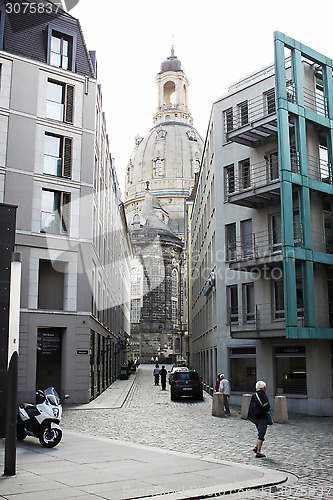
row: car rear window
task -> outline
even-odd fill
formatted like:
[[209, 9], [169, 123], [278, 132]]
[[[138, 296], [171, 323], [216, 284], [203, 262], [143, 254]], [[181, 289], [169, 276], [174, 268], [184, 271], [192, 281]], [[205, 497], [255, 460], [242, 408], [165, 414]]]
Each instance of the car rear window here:
[[199, 378], [198, 374], [195, 372], [176, 372], [173, 378], [175, 379], [173, 380], [198, 380]]

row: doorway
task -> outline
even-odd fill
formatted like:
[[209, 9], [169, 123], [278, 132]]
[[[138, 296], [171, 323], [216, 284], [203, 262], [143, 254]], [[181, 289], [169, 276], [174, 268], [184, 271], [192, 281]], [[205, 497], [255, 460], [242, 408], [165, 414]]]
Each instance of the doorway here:
[[43, 390], [51, 386], [53, 386], [60, 395], [61, 393], [61, 375], [62, 369], [61, 362], [62, 346], [63, 328], [38, 327], [37, 346], [37, 358], [36, 381], [36, 390]]

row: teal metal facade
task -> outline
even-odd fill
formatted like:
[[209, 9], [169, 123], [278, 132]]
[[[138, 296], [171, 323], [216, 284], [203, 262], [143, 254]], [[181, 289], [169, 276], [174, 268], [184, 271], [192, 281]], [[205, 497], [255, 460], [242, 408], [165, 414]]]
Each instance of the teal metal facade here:
[[[316, 309], [316, 290], [314, 276], [316, 265], [333, 266], [333, 253], [313, 249], [310, 196], [312, 192], [328, 200], [333, 214], [333, 191], [332, 180], [333, 144], [333, 61], [296, 41], [279, 32], [274, 32], [276, 95], [281, 191], [281, 215], [283, 250], [286, 337], [294, 339], [333, 339], [333, 327], [319, 327], [321, 310]], [[326, 181], [308, 176], [307, 126], [319, 129], [327, 144], [328, 166]], [[319, 96], [314, 88], [313, 106], [305, 105], [304, 66], [304, 58], [320, 74], [322, 85]], [[303, 326], [299, 325], [297, 314], [296, 265], [301, 265], [304, 314]], [[298, 198], [299, 215], [302, 232], [302, 244], [295, 246], [293, 209], [295, 197]], [[294, 139], [298, 158], [296, 172], [292, 165], [290, 152], [291, 148], [291, 124], [294, 131]], [[286, 49], [290, 51], [292, 76], [292, 82], [288, 81], [286, 75]], [[321, 102], [320, 107], [315, 105], [320, 96]], [[291, 87], [293, 91], [292, 97], [288, 91]]]

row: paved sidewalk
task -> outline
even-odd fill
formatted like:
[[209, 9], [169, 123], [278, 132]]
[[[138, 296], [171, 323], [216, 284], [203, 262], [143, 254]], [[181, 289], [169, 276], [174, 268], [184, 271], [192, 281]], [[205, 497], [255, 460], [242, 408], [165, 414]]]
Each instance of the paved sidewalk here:
[[28, 438], [18, 444], [17, 453], [17, 475], [13, 477], [1, 476], [0, 481], [0, 498], [13, 500], [18, 499], [27, 500], [39, 497], [48, 500], [62, 498], [99, 498], [116, 500], [125, 499], [143, 499], [151, 496], [155, 499], [176, 500], [222, 495], [232, 491], [284, 483], [289, 478], [286, 473], [211, 459], [200, 459], [188, 454], [167, 451], [140, 445], [132, 445], [126, 442], [88, 436], [66, 431], [62, 442], [54, 449], [43, 448], [36, 439]]
[[[110, 439], [94, 437], [65, 430], [62, 442], [56, 448], [50, 449], [43, 448], [35, 438], [28, 438], [17, 444], [17, 475], [12, 477], [0, 476], [0, 498], [13, 500], [18, 499], [25, 500], [34, 499], [38, 496], [46, 500], [62, 498], [97, 498], [117, 500], [124, 499], [142, 499], [147, 498], [173, 500], [213, 497], [250, 488], [257, 488], [294, 481], [295, 477], [288, 473], [210, 458], [200, 458], [188, 454]], [[124, 403], [136, 377], [132, 374], [128, 381], [119, 380], [93, 402], [78, 406], [71, 405], [70, 409], [92, 410], [98, 408], [103, 409], [120, 408]], [[1, 455], [0, 464], [3, 470], [5, 440], [0, 440]]]

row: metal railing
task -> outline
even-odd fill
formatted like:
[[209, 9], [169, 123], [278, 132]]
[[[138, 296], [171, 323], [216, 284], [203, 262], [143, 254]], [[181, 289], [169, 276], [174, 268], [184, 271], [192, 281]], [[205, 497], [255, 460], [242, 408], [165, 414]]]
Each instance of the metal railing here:
[[332, 171], [332, 165], [331, 163], [316, 156], [308, 155], [307, 159], [308, 161], [308, 176], [315, 179], [326, 183], [333, 184]]
[[327, 99], [324, 95], [322, 91], [316, 90], [312, 90], [305, 87], [303, 88], [304, 95], [304, 104], [305, 108], [318, 114], [322, 116], [328, 117], [328, 112]]
[[[281, 309], [272, 303], [263, 303], [261, 304], [256, 304], [253, 308], [241, 307], [227, 307], [227, 327], [229, 325], [230, 333], [235, 332], [247, 331], [251, 332], [270, 331], [285, 329], [285, 314], [284, 305]], [[304, 326], [304, 306], [302, 301], [297, 301], [297, 314], [299, 326]]]
[[[276, 114], [275, 88], [272, 88], [258, 96], [248, 100], [246, 100], [231, 108], [225, 111], [225, 129], [227, 134], [242, 127], [268, 116], [272, 116]], [[287, 99], [291, 102], [295, 102], [295, 87], [292, 81], [290, 79], [287, 83]]]
[[[246, 237], [242, 239], [231, 240], [226, 242], [226, 262], [242, 262], [250, 260], [258, 260], [270, 257], [277, 262], [281, 261], [282, 245], [282, 235], [281, 230], [278, 231], [265, 229], [267, 230], [246, 235]], [[294, 246], [298, 248], [303, 248], [303, 225], [299, 222], [294, 222]]]
[[319, 252], [333, 254], [333, 238], [332, 229], [323, 227], [319, 228], [313, 226], [311, 230], [312, 236], [312, 250]]
[[[276, 188], [275, 184], [280, 180], [280, 166], [277, 156], [268, 158], [261, 162], [247, 164], [246, 161], [239, 162], [238, 167], [232, 166], [226, 166], [224, 174], [225, 184], [225, 195], [228, 197], [248, 191], [271, 185]], [[300, 173], [300, 169], [299, 152], [294, 148], [290, 149], [291, 171], [294, 173]]]

